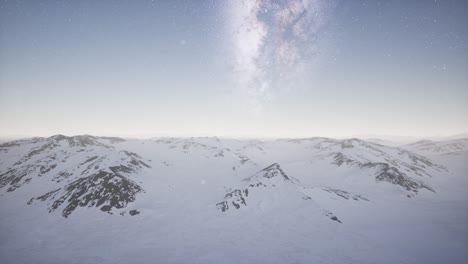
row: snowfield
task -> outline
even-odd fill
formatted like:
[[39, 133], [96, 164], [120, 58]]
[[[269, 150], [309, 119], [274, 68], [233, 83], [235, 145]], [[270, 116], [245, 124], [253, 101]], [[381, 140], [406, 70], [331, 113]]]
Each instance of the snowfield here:
[[0, 143], [0, 263], [291, 263], [425, 263], [468, 263], [468, 139], [453, 139], [449, 141], [421, 141], [399, 147], [379, 144], [374, 140], [317, 138], [262, 140], [251, 140], [208, 138], [157, 138], [145, 140], [97, 137], [87, 135], [70, 137], [58, 135], [47, 138], [34, 138]]

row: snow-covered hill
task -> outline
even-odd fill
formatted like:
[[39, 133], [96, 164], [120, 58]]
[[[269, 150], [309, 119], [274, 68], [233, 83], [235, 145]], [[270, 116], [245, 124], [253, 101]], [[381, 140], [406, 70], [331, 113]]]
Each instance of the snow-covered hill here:
[[[464, 155], [425, 155], [407, 148], [388, 146], [358, 139], [306, 138], [302, 139], [250, 140], [207, 138], [157, 138], [145, 140], [97, 137], [87, 135], [70, 137], [58, 135], [47, 138], [36, 138], [7, 142], [0, 145], [0, 235], [5, 238], [0, 244], [0, 259], [2, 263], [155, 263], [203, 263], [439, 263], [443, 261], [463, 263], [468, 257], [464, 249], [467, 245], [468, 200], [465, 194], [468, 189], [467, 165], [463, 163]], [[441, 255], [439, 248], [446, 248], [445, 253]]]
[[439, 141], [427, 140], [423, 140], [403, 146], [403, 147], [413, 151], [422, 153], [430, 155], [433, 154], [450, 154], [464, 151], [468, 151], [468, 138], [462, 138], [460, 139], [455, 139]]
[[50, 212], [60, 209], [64, 217], [68, 216], [78, 207], [98, 207], [103, 211], [111, 213], [114, 208], [124, 208], [127, 203], [134, 201], [137, 194], [144, 189], [136, 183], [132, 177], [142, 170], [151, 168], [138, 154], [124, 150], [117, 149], [112, 145], [125, 140], [114, 138], [99, 138], [91, 136], [82, 136], [68, 137], [57, 135], [46, 139], [38, 138], [30, 140], [14, 141], [0, 145], [0, 149], [3, 153], [0, 176], [0, 187], [8, 192], [12, 192], [26, 185], [32, 185], [36, 192], [44, 188], [43, 193], [29, 200], [28, 204], [38, 201], [49, 201], [50, 205], [48, 208]]

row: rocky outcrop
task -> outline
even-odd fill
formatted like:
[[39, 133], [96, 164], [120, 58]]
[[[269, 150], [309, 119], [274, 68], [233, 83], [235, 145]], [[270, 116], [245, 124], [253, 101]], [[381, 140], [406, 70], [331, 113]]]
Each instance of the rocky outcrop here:
[[[292, 196], [297, 198], [296, 202], [314, 203], [312, 198], [301, 191], [304, 187], [300, 185], [298, 180], [286, 174], [282, 169], [278, 163], [275, 163], [244, 179], [245, 185], [244, 187], [229, 190], [225, 195], [223, 200], [216, 204], [217, 209], [222, 212], [240, 209], [248, 206], [250, 197], [261, 192], [266, 195], [260, 199], [269, 199], [270, 195], [275, 195], [275, 193], [280, 192], [283, 198], [289, 200]], [[315, 208], [322, 212], [324, 216], [341, 224], [341, 221], [329, 211], [317, 207]], [[343, 192], [342, 196], [347, 192]]]
[[113, 173], [102, 171], [98, 173], [87, 177], [80, 178], [62, 188], [49, 192], [41, 196], [31, 199], [27, 204], [31, 204], [36, 201], [50, 201], [49, 212], [61, 209], [63, 217], [68, 217], [77, 207], [96, 207], [105, 212], [112, 213], [112, 209], [122, 209], [135, 200], [138, 193], [143, 192], [143, 190], [139, 185], [123, 176]]

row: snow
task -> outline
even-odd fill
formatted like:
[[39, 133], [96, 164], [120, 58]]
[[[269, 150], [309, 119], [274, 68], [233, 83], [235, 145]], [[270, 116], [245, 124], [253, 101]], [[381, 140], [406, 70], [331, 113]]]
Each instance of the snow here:
[[468, 138], [462, 138], [458, 139], [455, 139], [439, 141], [427, 140], [423, 140], [415, 142], [411, 144], [405, 145], [404, 147], [414, 151], [420, 152], [428, 155], [433, 154], [451, 154], [468, 150]]
[[[446, 153], [406, 152], [402, 149], [359, 140], [340, 140], [317, 138], [298, 140], [249, 140], [206, 138], [162, 138], [146, 140], [129, 140], [114, 142], [98, 137], [97, 141], [111, 148], [97, 144], [83, 147], [70, 146], [63, 140], [54, 148], [23, 161], [23, 165], [44, 163], [48, 156], [56, 153], [57, 167], [39, 177], [38, 171], [30, 172], [31, 181], [8, 193], [7, 186], [0, 189], [0, 263], [11, 263], [467, 263], [468, 257], [468, 152]], [[65, 219], [59, 209], [49, 213], [48, 205], [52, 200], [27, 203], [30, 199], [64, 186], [75, 179], [94, 173], [93, 169], [83, 176], [79, 164], [93, 156], [103, 157], [99, 164], [100, 168], [110, 172], [109, 167], [128, 163], [129, 159], [124, 150], [137, 154], [150, 168], [142, 166], [124, 175], [145, 189], [127, 207], [107, 213], [96, 207], [79, 207]], [[402, 170], [408, 166], [418, 166], [422, 175], [405, 171], [409, 177], [423, 181], [434, 189], [435, 193], [422, 188], [410, 198], [406, 197], [409, 191], [398, 185], [376, 180], [373, 170], [360, 167], [355, 163], [336, 165], [330, 153], [342, 153], [355, 162], [395, 162]], [[18, 146], [0, 147], [0, 178], [10, 168], [16, 168], [15, 162], [22, 159], [34, 148], [38, 148], [51, 139], [33, 141], [21, 141]], [[222, 212], [216, 206], [231, 190], [249, 188], [246, 205]], [[264, 178], [261, 171], [274, 163], [293, 181], [287, 181], [280, 177]], [[74, 174], [59, 182], [51, 181], [57, 173], [65, 170]], [[411, 160], [411, 155], [430, 161], [435, 165], [431, 167], [419, 160]], [[267, 187], [248, 187], [249, 183], [263, 182]], [[334, 214], [342, 223], [331, 220], [327, 213]], [[127, 213], [137, 209], [141, 214], [131, 216]]]

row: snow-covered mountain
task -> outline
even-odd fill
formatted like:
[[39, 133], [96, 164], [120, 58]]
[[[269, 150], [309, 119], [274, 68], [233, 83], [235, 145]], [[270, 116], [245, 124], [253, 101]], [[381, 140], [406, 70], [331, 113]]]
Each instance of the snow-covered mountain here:
[[131, 177], [142, 170], [151, 168], [138, 154], [124, 150], [117, 149], [112, 145], [125, 140], [117, 138], [99, 138], [91, 136], [83, 136], [67, 137], [59, 135], [48, 138], [36, 138], [29, 140], [14, 141], [0, 145], [0, 149], [2, 153], [2, 169], [0, 173], [0, 188], [6, 189], [6, 192], [12, 192], [25, 185], [46, 186], [51, 189], [44, 190], [44, 193], [29, 200], [28, 205], [38, 201], [50, 201], [49, 211], [61, 210], [64, 217], [68, 216], [78, 207], [99, 207], [103, 211], [111, 213], [113, 208], [124, 208], [126, 204], [135, 200], [137, 193], [144, 191]]
[[[67, 263], [73, 254], [67, 238], [74, 239], [73, 245], [82, 249], [78, 263], [153, 263], [155, 257], [162, 263], [294, 263], [400, 263], [437, 263], [447, 259], [454, 263], [468, 259], [462, 248], [468, 245], [468, 240], [463, 234], [468, 228], [463, 223], [468, 219], [466, 193], [468, 189], [464, 156], [432, 155], [428, 157], [411, 145], [400, 148], [358, 139], [307, 138], [301, 139], [256, 140], [222, 139], [214, 137], [198, 138], [157, 138], [145, 140], [98, 137], [87, 135], [70, 137], [58, 135], [47, 138], [31, 138], [0, 144], [0, 235], [7, 238], [0, 246], [1, 263]], [[435, 249], [451, 245], [450, 256], [441, 257]], [[63, 239], [58, 241], [52, 239], [58, 232]], [[25, 248], [32, 253], [22, 253]]]
[[462, 138], [458, 139], [455, 139], [439, 141], [427, 140], [422, 140], [409, 144], [402, 146], [412, 151], [418, 152], [430, 155], [431, 154], [448, 154], [460, 152], [464, 151], [468, 151], [468, 138]]
[[[242, 207], [247, 207], [247, 202], [252, 205], [249, 209], [254, 210], [264, 210], [266, 206], [273, 207], [268, 203], [278, 202], [282, 205], [290, 206], [296, 203], [307, 203], [312, 210], [316, 210], [323, 211], [323, 215], [334, 221], [341, 223], [339, 219], [330, 212], [321, 208], [312, 200], [311, 196], [307, 195], [307, 187], [302, 186], [298, 180], [287, 175], [281, 168], [279, 164], [275, 163], [249, 177], [242, 180], [245, 182], [240, 189], [229, 190], [225, 196], [223, 201], [218, 203], [217, 207], [220, 211], [225, 212], [231, 209], [239, 209]], [[324, 190], [329, 192], [340, 193], [338, 190]]]

